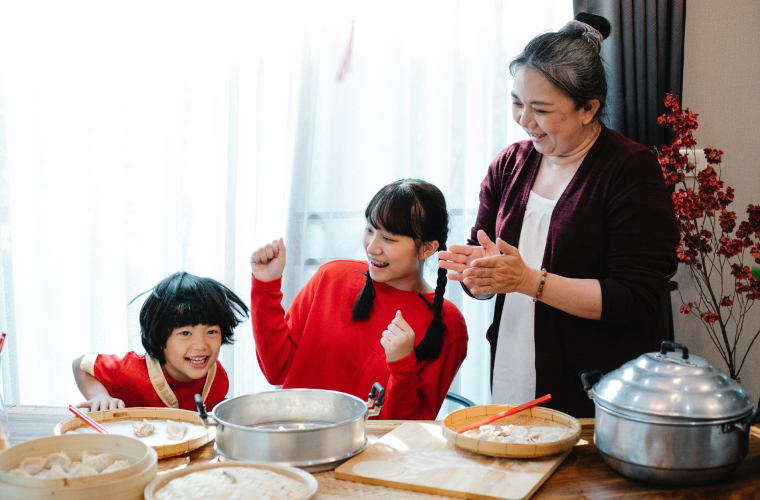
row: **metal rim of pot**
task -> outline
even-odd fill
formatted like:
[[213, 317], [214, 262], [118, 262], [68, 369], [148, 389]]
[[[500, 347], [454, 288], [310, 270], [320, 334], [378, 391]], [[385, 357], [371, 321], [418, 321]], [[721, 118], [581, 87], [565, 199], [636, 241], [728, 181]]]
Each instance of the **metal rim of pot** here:
[[[369, 394], [366, 402], [353, 395], [337, 391], [321, 390], [322, 392], [340, 394], [345, 397], [351, 398], [367, 406], [367, 412], [363, 415], [342, 421], [334, 423], [323, 425], [317, 428], [305, 429], [274, 429], [256, 428], [256, 432], [289, 433], [301, 433], [339, 427], [357, 419], [379, 416], [381, 410], [384, 403], [385, 390], [380, 383], [376, 382], [373, 386]], [[221, 426], [245, 430], [251, 430], [251, 427], [227, 422], [218, 418], [214, 413], [209, 417], [204, 403], [200, 394], [195, 394], [195, 401], [201, 421], [205, 427], [212, 426]], [[267, 391], [240, 396], [239, 397], [277, 393], [278, 389], [274, 391]], [[289, 391], [295, 392], [302, 391], [311, 391], [314, 389], [286, 389]]]

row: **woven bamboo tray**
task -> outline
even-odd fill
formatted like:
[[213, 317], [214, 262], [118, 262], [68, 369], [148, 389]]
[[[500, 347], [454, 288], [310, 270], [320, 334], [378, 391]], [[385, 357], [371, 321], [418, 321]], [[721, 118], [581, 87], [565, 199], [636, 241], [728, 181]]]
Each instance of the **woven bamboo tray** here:
[[[9, 448], [0, 453], [0, 497], [4, 500], [39, 500], [53, 498], [63, 500], [98, 500], [105, 498], [112, 500], [141, 500], [145, 486], [155, 478], [157, 473], [157, 456], [155, 451], [137, 439], [123, 436], [96, 434], [76, 434], [64, 436], [55, 436], [31, 440]], [[76, 460], [84, 450], [94, 454], [109, 453], [117, 459], [128, 459], [133, 465], [125, 469], [102, 475], [75, 478], [43, 479], [15, 476], [7, 472], [16, 467], [27, 457], [45, 457], [51, 453], [63, 451]]]
[[[203, 424], [196, 412], [178, 409], [162, 408], [132, 407], [131, 408], [93, 412], [86, 414], [98, 423], [117, 422], [127, 420], [172, 420], [199, 425]], [[215, 439], [215, 427], [211, 426], [205, 430], [203, 435], [174, 442], [170, 444], [151, 446], [156, 452], [159, 459], [180, 455], [201, 447]], [[57, 424], [54, 429], [54, 435], [62, 435], [71, 430], [88, 426], [77, 417], [72, 417]]]
[[[210, 463], [177, 470], [158, 476], [149, 484], [145, 487], [144, 494], [145, 500], [156, 500], [156, 493], [171, 481], [183, 476], [216, 468], [245, 467], [267, 470], [285, 476], [298, 482], [305, 486], [307, 492], [299, 500], [311, 500], [317, 498], [318, 483], [314, 477], [308, 473], [297, 468], [257, 462], [237, 462], [228, 461], [219, 463]], [[200, 480], [197, 499], [206, 498], [202, 488], [219, 488], [220, 485], [212, 485]]]
[[519, 413], [494, 421], [491, 425], [515, 425], [525, 427], [562, 427], [570, 430], [572, 436], [559, 441], [545, 443], [525, 444], [502, 443], [477, 439], [457, 433], [456, 431], [476, 422], [510, 409], [519, 405], [485, 405], [461, 409], [455, 411], [447, 415], [441, 423], [443, 435], [447, 440], [460, 447], [478, 453], [495, 457], [528, 458], [553, 455], [571, 448], [580, 440], [582, 428], [578, 420], [564, 413], [555, 410], [539, 407], [530, 408]]

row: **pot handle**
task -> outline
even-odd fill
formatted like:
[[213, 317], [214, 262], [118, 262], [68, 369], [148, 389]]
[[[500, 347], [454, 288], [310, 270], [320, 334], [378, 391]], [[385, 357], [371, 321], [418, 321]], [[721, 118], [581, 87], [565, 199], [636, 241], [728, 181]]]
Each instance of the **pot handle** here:
[[682, 350], [682, 359], [686, 360], [689, 359], [689, 353], [688, 348], [684, 345], [678, 343], [667, 341], [663, 341], [661, 344], [660, 354], [665, 355], [669, 352], [674, 352], [677, 350]]
[[723, 432], [729, 432], [735, 429], [741, 432], [750, 432], [752, 426], [760, 421], [760, 402], [758, 402], [758, 406], [750, 415], [746, 422], [740, 422], [726, 425], [727, 426]]
[[[593, 394], [592, 389], [595, 384], [603, 377], [603, 373], [598, 370], [592, 370], [594, 371], [587, 372], [581, 375], [581, 380], [583, 385], [584, 391], [588, 394], [589, 399], [593, 399]], [[592, 383], [589, 379], [592, 377], [597, 377], [596, 381]]]
[[748, 421], [748, 428], [750, 428], [754, 425], [760, 421], [760, 401], [758, 402], [758, 406], [756, 409], [751, 415]]
[[367, 417], [371, 417], [379, 415], [384, 402], [385, 391], [383, 387], [379, 382], [375, 382], [368, 396], [367, 407], [369, 411], [368, 412]]
[[209, 425], [216, 425], [216, 422], [209, 422], [208, 416], [207, 414], [205, 405], [200, 394], [195, 394], [195, 402], [199, 415], [199, 417], [204, 426], [204, 428], [208, 428]]

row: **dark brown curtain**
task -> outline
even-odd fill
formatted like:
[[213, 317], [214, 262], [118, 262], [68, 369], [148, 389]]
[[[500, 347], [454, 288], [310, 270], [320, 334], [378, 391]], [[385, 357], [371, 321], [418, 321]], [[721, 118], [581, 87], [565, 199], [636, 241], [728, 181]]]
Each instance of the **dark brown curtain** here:
[[656, 118], [665, 112], [663, 99], [667, 93], [681, 95], [683, 70], [683, 51], [685, 8], [685, 0], [573, 0], [575, 14], [583, 11], [603, 16], [610, 22], [613, 31], [603, 44], [601, 54], [604, 60], [609, 89], [605, 122], [607, 126], [650, 148], [672, 141], [671, 131], [657, 125]]

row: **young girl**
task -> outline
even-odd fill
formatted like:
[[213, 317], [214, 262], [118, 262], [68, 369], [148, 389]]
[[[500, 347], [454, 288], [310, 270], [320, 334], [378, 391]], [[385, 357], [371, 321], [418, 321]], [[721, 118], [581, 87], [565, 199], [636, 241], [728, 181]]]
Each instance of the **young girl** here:
[[196, 411], [194, 396], [200, 393], [208, 409], [212, 408], [226, 397], [229, 385], [226, 373], [217, 359], [222, 344], [231, 344], [234, 328], [247, 317], [248, 308], [231, 290], [215, 280], [178, 272], [158, 283], [142, 306], [140, 313], [141, 337], [147, 356], [129, 352], [122, 358], [112, 355], [90, 353], [74, 360], [72, 367], [78, 388], [88, 401], [78, 404], [93, 411], [131, 407], [167, 407]]
[[374, 383], [379, 381], [386, 391], [380, 419], [435, 419], [452, 381], [466, 354], [468, 336], [463, 317], [454, 304], [443, 298], [446, 282], [446, 271], [440, 268], [435, 291], [422, 279], [423, 262], [438, 250], [445, 250], [448, 233], [448, 217], [444, 196], [434, 185], [418, 180], [401, 180], [386, 186], [375, 195], [365, 210], [366, 227], [362, 241], [368, 261], [339, 260], [322, 265], [297, 296], [286, 314], [281, 305], [281, 278], [285, 265], [286, 250], [282, 238], [252, 253], [251, 317], [259, 364], [270, 384], [282, 384], [284, 388], [314, 388], [340, 391], [365, 399]]

